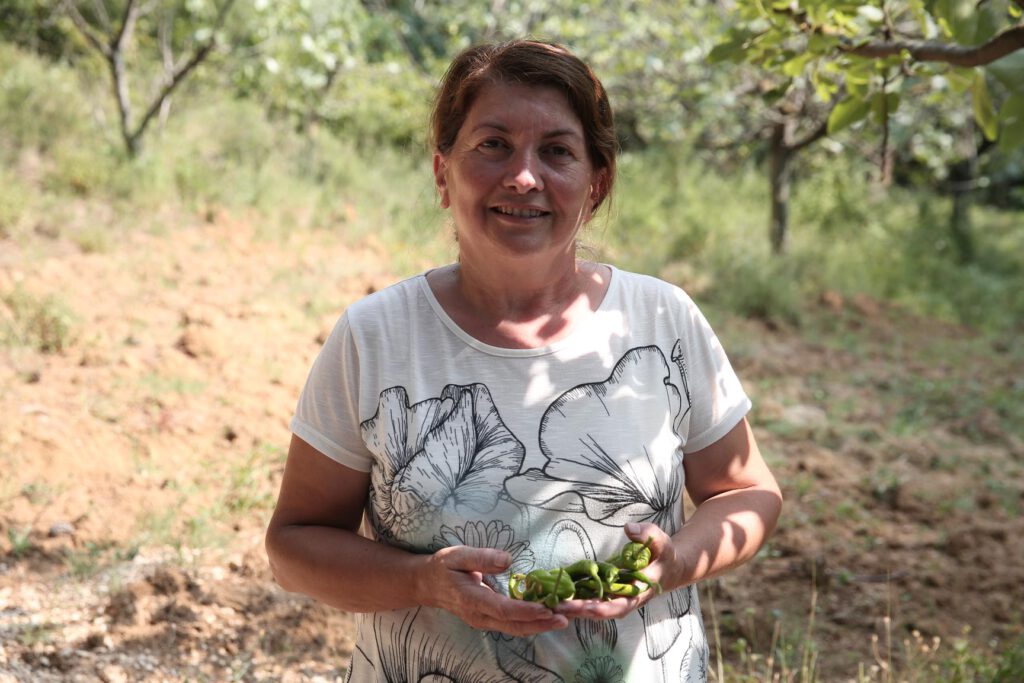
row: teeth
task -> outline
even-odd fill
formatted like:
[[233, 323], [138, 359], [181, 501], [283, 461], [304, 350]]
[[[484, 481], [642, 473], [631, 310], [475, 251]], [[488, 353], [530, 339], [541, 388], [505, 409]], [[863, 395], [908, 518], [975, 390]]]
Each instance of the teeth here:
[[517, 217], [526, 217], [531, 218], [540, 216], [544, 213], [540, 210], [530, 209], [518, 209], [510, 207], [497, 207], [497, 211], [502, 214]]

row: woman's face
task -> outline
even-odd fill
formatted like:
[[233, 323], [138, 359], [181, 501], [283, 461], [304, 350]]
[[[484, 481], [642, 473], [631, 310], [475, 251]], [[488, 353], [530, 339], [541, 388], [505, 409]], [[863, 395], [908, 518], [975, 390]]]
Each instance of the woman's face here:
[[480, 91], [449, 152], [434, 155], [435, 180], [441, 196], [441, 207], [451, 209], [459, 240], [460, 260], [476, 259], [478, 263], [541, 254], [574, 256], [574, 239], [580, 227], [588, 221], [604, 187], [604, 171], [595, 171], [589, 158], [582, 125], [563, 94], [554, 88], [494, 83]]

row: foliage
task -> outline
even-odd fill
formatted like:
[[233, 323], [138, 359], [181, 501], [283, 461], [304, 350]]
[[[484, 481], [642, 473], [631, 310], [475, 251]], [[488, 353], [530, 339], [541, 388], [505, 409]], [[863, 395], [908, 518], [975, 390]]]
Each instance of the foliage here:
[[11, 43], [55, 59], [63, 57], [72, 49], [73, 39], [59, 21], [55, 21], [53, 3], [46, 3], [35, 0], [5, 0], [0, 5], [0, 41]]
[[[402, 86], [422, 90], [421, 78], [402, 61], [401, 49], [395, 36], [390, 33], [386, 17], [370, 12], [359, 3], [322, 0], [286, 0], [281, 2], [262, 1], [255, 4], [252, 53], [235, 74], [238, 89], [263, 101], [272, 111], [289, 116], [300, 129], [320, 122], [336, 128], [353, 121], [369, 123], [375, 114], [401, 110]], [[346, 106], [380, 106], [367, 117], [346, 117], [341, 111]], [[384, 88], [374, 88], [383, 77]], [[383, 142], [396, 142], [385, 135]], [[408, 137], [408, 131], [397, 135]]]
[[[829, 133], [833, 134], [869, 116], [881, 125], [900, 108], [904, 94], [949, 91], [947, 97], [970, 96], [975, 121], [988, 140], [999, 138], [1006, 151], [1024, 145], [1024, 79], [1019, 75], [1024, 72], [1024, 27], [1020, 3], [1003, 0], [980, 3], [977, 11], [970, 0], [936, 1], [827, 2], [820, 0], [763, 3], [757, 0], [742, 0], [736, 4], [739, 21], [711, 54], [714, 59], [754, 62], [770, 73], [793, 79], [808, 79], [822, 101], [836, 101], [828, 120]], [[999, 101], [993, 95], [994, 81], [1000, 83]]]
[[[127, 154], [132, 157], [138, 155], [144, 135], [156, 117], [166, 118], [172, 93], [208, 58], [223, 38], [222, 27], [235, 0], [168, 0], [141, 4], [136, 0], [100, 0], [88, 4], [77, 0], [65, 0], [59, 5], [86, 46], [92, 49], [106, 62], [118, 115], [119, 129]], [[130, 86], [137, 77], [151, 80], [150, 93], [142, 96]]]
[[15, 159], [20, 151], [27, 149], [43, 151], [63, 136], [71, 137], [78, 134], [89, 138], [90, 107], [83, 90], [74, 73], [64, 67], [41, 60], [26, 58], [25, 52], [8, 44], [0, 43], [0, 158]]

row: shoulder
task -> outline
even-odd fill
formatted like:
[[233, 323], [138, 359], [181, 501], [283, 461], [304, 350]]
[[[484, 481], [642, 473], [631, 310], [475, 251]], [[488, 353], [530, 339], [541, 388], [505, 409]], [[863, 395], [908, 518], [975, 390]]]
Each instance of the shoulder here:
[[348, 305], [341, 314], [324, 342], [325, 349], [353, 344], [357, 347], [372, 347], [384, 339], [400, 337], [399, 331], [406, 330], [415, 323], [415, 311], [430, 307], [424, 301], [420, 281], [423, 277], [420, 273], [368, 294]]
[[397, 282], [367, 295], [349, 305], [343, 315], [343, 319], [354, 334], [373, 334], [374, 330], [392, 329], [397, 326], [406, 328], [417, 320], [418, 316], [430, 311], [430, 305], [425, 294], [425, 277], [422, 273]]
[[631, 305], [652, 306], [660, 310], [654, 312], [669, 313], [676, 311], [696, 311], [696, 305], [690, 296], [679, 286], [656, 277], [650, 275], [623, 270], [612, 266], [613, 282], [617, 282], [617, 286], [621, 296]]

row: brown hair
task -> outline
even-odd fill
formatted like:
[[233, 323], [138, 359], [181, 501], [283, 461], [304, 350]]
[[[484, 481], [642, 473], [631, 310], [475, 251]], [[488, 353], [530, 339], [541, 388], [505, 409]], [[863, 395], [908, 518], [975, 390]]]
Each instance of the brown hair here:
[[535, 40], [521, 39], [503, 43], [478, 45], [465, 49], [453, 60], [441, 82], [431, 117], [431, 135], [434, 150], [444, 155], [450, 151], [475, 99], [484, 86], [499, 83], [553, 87], [564, 93], [570, 106], [582, 124], [590, 161], [596, 170], [605, 169], [606, 177], [597, 206], [610, 195], [615, 176], [617, 143], [610, 103], [604, 87], [588, 66], [562, 46]]

